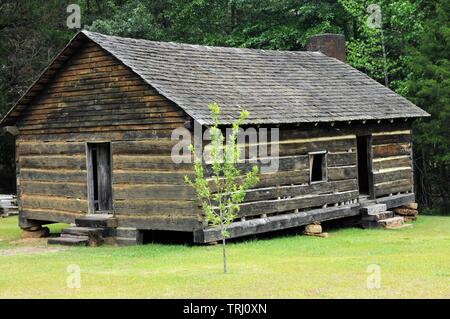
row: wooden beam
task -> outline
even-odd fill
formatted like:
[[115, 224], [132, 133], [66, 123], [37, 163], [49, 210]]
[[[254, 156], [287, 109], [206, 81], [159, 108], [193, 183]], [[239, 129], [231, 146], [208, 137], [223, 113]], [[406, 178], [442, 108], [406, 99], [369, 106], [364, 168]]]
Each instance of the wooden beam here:
[[[274, 216], [243, 221], [232, 223], [228, 229], [230, 234], [230, 238], [234, 238], [283, 229], [301, 226], [317, 221], [323, 221], [346, 217], [359, 215], [359, 204], [351, 204], [345, 206], [333, 207], [322, 209], [311, 210], [306, 212], [301, 212]], [[206, 243], [221, 240], [221, 233], [219, 228], [208, 228], [194, 231], [194, 242], [199, 243]]]
[[415, 194], [413, 193], [409, 193], [405, 194], [402, 194], [391, 196], [382, 197], [377, 199], [376, 202], [379, 204], [386, 204], [388, 210], [389, 209], [395, 207], [403, 206], [404, 205], [415, 202]]

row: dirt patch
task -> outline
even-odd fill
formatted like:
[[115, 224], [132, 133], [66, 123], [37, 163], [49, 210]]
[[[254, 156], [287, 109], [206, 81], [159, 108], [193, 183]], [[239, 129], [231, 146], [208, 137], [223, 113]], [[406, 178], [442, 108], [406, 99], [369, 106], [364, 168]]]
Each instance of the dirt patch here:
[[18, 255], [37, 254], [55, 253], [57, 252], [65, 250], [61, 248], [37, 247], [18, 247], [16, 248], [15, 248], [0, 250], [0, 256], [11, 256]]

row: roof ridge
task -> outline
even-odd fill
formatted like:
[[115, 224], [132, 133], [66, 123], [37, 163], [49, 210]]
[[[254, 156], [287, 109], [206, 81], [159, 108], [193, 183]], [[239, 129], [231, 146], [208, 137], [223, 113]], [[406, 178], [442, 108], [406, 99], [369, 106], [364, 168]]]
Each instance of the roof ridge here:
[[181, 42], [167, 41], [159, 41], [140, 38], [140, 39], [135, 38], [118, 36], [114, 35], [110, 35], [98, 32], [83, 29], [80, 32], [91, 38], [90, 34], [107, 38], [112, 38], [122, 40], [130, 41], [134, 42], [138, 44], [143, 42], [146, 43], [164, 45], [172, 45], [176, 47], [180, 47], [197, 49], [224, 50], [228, 50], [231, 52], [242, 51], [257, 52], [278, 53], [287, 54], [310, 55], [318, 55], [325, 56], [322, 52], [318, 51], [294, 50], [268, 49], [238, 47], [218, 46], [198, 44], [185, 43]]

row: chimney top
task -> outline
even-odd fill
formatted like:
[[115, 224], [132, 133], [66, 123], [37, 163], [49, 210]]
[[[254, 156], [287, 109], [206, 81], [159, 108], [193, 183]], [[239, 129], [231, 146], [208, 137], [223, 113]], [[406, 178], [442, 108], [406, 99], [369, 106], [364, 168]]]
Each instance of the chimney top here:
[[328, 56], [333, 57], [344, 62], [346, 61], [345, 36], [340, 34], [323, 33], [325, 34], [320, 34], [312, 36], [308, 39], [307, 51], [319, 51]]

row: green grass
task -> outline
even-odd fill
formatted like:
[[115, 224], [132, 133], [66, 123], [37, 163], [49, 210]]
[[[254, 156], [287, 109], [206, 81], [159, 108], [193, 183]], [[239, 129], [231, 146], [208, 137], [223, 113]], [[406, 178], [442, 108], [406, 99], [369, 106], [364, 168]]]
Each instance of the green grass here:
[[[46, 246], [42, 242], [38, 244], [16, 242], [20, 234], [16, 218], [0, 219], [0, 298], [120, 298], [132, 297], [143, 298], [338, 298], [450, 298], [450, 217], [421, 216], [412, 228], [396, 230], [366, 230], [351, 228], [331, 231], [328, 239], [295, 235], [229, 244], [229, 274], [222, 274], [221, 246], [192, 246], [151, 244], [143, 246], [127, 247], [68, 248], [62, 251], [33, 254], [20, 253], [6, 256], [5, 251], [33, 245]], [[70, 263], [81, 267], [81, 289], [67, 289], [67, 267]], [[368, 275], [367, 266], [374, 263], [381, 267], [381, 289], [368, 289], [366, 283]], [[58, 230], [61, 225], [52, 225], [52, 231]]]

